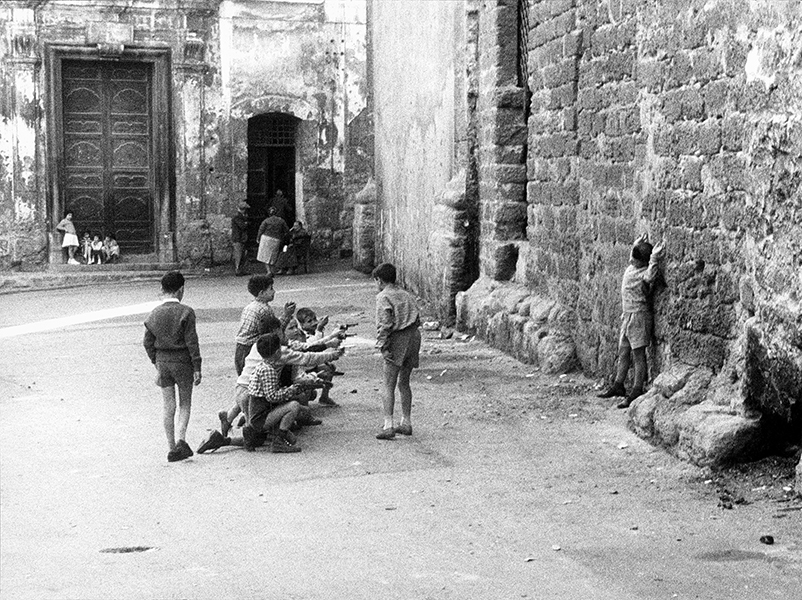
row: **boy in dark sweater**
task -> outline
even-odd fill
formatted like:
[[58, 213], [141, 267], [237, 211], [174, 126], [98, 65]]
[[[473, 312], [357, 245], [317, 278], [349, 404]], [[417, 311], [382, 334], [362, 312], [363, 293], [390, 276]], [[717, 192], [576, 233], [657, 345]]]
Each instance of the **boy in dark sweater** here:
[[[144, 346], [150, 360], [156, 366], [157, 374], [156, 383], [162, 390], [164, 405], [163, 421], [169, 448], [167, 459], [170, 463], [191, 457], [193, 452], [185, 440], [190, 415], [193, 386], [201, 384], [201, 359], [196, 328], [196, 318], [193, 309], [181, 303], [184, 292], [184, 277], [179, 271], [169, 271], [161, 280], [163, 303], [152, 311], [145, 321]], [[176, 385], [178, 389], [178, 400], [179, 406], [177, 443], [175, 433]]]

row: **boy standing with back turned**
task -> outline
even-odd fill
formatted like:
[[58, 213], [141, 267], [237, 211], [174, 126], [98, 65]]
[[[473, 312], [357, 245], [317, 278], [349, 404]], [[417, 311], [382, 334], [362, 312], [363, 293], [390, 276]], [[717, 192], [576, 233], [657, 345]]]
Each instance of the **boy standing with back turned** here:
[[[376, 439], [389, 440], [394, 438], [396, 433], [412, 435], [411, 413], [412, 395], [410, 384], [411, 370], [419, 366], [419, 353], [421, 344], [420, 323], [419, 313], [413, 296], [396, 285], [396, 269], [391, 263], [383, 263], [374, 269], [372, 274], [379, 290], [376, 301], [377, 338], [376, 345], [384, 359], [384, 395], [383, 404], [384, 422], [382, 431], [377, 434]], [[393, 427], [393, 418], [396, 385], [401, 397], [402, 419], [398, 428]]]
[[[631, 251], [629, 264], [624, 273], [621, 286], [622, 306], [622, 323], [619, 337], [618, 354], [618, 364], [615, 379], [611, 387], [597, 396], [601, 398], [626, 397], [618, 404], [618, 408], [627, 408], [635, 399], [643, 394], [647, 375], [646, 348], [650, 345], [653, 335], [653, 314], [651, 306], [651, 298], [652, 286], [659, 271], [659, 263], [664, 249], [661, 244], [653, 248], [645, 233], [635, 241]], [[632, 390], [627, 395], [624, 385], [631, 362], [634, 363], [634, 378]]]
[[[193, 309], [181, 303], [184, 292], [184, 277], [179, 271], [170, 271], [161, 278], [163, 303], [155, 308], [145, 320], [144, 346], [151, 361], [156, 367], [157, 373], [156, 383], [162, 390], [164, 405], [163, 421], [169, 449], [167, 458], [170, 463], [191, 457], [193, 452], [185, 440], [190, 415], [193, 386], [201, 384], [201, 359], [196, 328], [196, 318]], [[179, 407], [177, 441], [175, 433], [176, 385], [178, 389], [178, 399]]]

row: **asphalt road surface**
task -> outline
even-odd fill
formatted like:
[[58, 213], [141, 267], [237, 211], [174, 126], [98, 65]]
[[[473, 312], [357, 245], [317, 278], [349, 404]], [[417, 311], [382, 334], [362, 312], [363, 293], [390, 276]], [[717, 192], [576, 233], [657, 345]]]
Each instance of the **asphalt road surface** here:
[[[802, 598], [802, 513], [765, 500], [722, 509], [705, 473], [650, 446], [627, 430], [623, 413], [593, 396], [592, 383], [580, 376], [546, 377], [471, 338], [425, 338], [420, 369], [413, 374], [413, 437], [382, 442], [373, 438], [380, 424], [380, 358], [372, 352], [374, 287], [370, 279], [352, 271], [278, 278], [275, 308], [291, 299], [339, 322], [358, 322], [332, 393], [338, 408], [312, 407], [325, 424], [300, 433], [301, 453], [281, 455], [230, 448], [168, 464], [161, 420], [161, 396], [142, 346], [144, 312], [158, 296], [157, 281], [0, 295], [0, 594], [5, 599], [350, 599], [681, 599]], [[249, 301], [244, 278], [208, 277], [187, 281], [185, 301], [197, 311], [204, 380], [195, 391], [188, 440], [193, 449], [217, 422], [216, 412], [230, 405], [234, 388], [233, 339], [242, 306]], [[776, 539], [772, 546], [758, 541], [768, 533]]]

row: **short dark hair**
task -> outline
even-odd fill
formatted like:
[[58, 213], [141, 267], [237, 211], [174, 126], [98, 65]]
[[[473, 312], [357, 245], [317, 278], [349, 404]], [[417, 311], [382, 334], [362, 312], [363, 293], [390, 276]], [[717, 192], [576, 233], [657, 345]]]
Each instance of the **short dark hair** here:
[[632, 252], [633, 259], [645, 262], [649, 260], [652, 252], [653, 247], [651, 243], [644, 241], [636, 243], [633, 247]]
[[185, 280], [184, 276], [178, 271], [169, 271], [162, 277], [161, 282], [162, 290], [167, 293], [175, 293], [184, 286]]
[[261, 322], [261, 328], [264, 333], [275, 332], [273, 331], [281, 330], [282, 326], [279, 319], [273, 315], [268, 315], [263, 318]]
[[270, 288], [274, 283], [274, 279], [272, 275], [268, 274], [256, 274], [249, 279], [247, 285], [249, 293], [255, 297], [264, 290]]
[[272, 357], [280, 348], [281, 344], [279, 336], [274, 333], [268, 333], [260, 336], [257, 340], [256, 344], [257, 350], [261, 357], [265, 359]]
[[384, 282], [393, 284], [396, 283], [397, 272], [395, 266], [390, 263], [382, 263], [373, 270], [372, 275], [373, 278], [378, 279]]
[[300, 321], [303, 319], [309, 318], [316, 319], [317, 317], [316, 313], [310, 308], [306, 307], [302, 307], [296, 311], [296, 318]]

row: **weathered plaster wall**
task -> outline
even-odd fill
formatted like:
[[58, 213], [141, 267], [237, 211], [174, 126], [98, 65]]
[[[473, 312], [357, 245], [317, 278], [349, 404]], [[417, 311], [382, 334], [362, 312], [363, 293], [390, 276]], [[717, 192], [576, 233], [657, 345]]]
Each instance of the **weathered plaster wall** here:
[[[521, 246], [511, 284], [504, 284], [491, 260], [482, 261], [482, 279], [459, 300], [460, 322], [521, 357], [561, 370], [572, 366], [567, 347], [541, 347], [557, 322], [563, 338], [574, 344], [579, 365], [589, 374], [608, 377], [615, 364], [621, 280], [633, 238], [643, 232], [666, 242], [665, 280], [656, 297], [657, 344], [650, 358], [655, 386], [631, 411], [635, 430], [698, 463], [716, 463], [771, 450], [773, 445], [802, 438], [802, 297], [802, 7], [799, 3], [735, 0], [681, 2], [545, 0], [530, 2], [529, 62], [533, 95], [529, 122], [527, 243]], [[482, 231], [483, 256], [498, 244], [489, 231]], [[480, 88], [480, 96], [498, 93], [492, 86]], [[490, 3], [483, 9], [491, 11], [510, 2]]]
[[398, 264], [403, 282], [416, 292], [427, 295], [445, 316], [453, 311], [453, 298], [460, 284], [459, 279], [464, 263], [464, 246], [466, 225], [465, 176], [467, 145], [466, 35], [467, 7], [460, 2], [387, 2], [372, 0], [372, 70], [375, 131], [375, 157], [378, 241], [376, 262], [388, 261]]
[[364, 4], [332, 2], [293, 3], [292, 2], [229, 2], [221, 14], [232, 43], [223, 45], [222, 60], [225, 66], [227, 103], [230, 107], [232, 141], [233, 189], [244, 194], [247, 171], [247, 118], [266, 112], [285, 112], [302, 120], [297, 169], [302, 173], [295, 190], [297, 213], [313, 233], [313, 252], [325, 256], [350, 255], [354, 197], [368, 179], [355, 169], [348, 170], [355, 181], [346, 180], [346, 159], [354, 155], [362, 142], [361, 138], [348, 136], [350, 128], [360, 129], [360, 118], [365, 106], [365, 25]]
[[[352, 121], [359, 131], [365, 102], [365, 32], [364, 3], [323, 0], [304, 2], [241, 0], [170, 0], [122, 2], [110, 0], [53, 0], [31, 7], [24, 0], [11, 0], [0, 7], [1, 74], [3, 85], [0, 97], [0, 269], [20, 264], [25, 268], [41, 267], [58, 258], [57, 238], [52, 233], [55, 190], [49, 185], [46, 148], [47, 120], [47, 82], [43, 60], [45, 44], [68, 44], [92, 48], [96, 41], [88, 39], [90, 28], [131, 24], [133, 31], [132, 48], [167, 48], [171, 54], [170, 97], [174, 167], [168, 187], [175, 200], [175, 211], [158, 230], [158, 260], [191, 264], [224, 262], [230, 259], [229, 220], [244, 192], [247, 174], [247, 117], [264, 112], [287, 112], [302, 119], [299, 140], [299, 214], [308, 220], [317, 253], [326, 257], [350, 254], [353, 200], [369, 177], [360, 172], [359, 154], [371, 155], [363, 136], [346, 136]], [[344, 183], [349, 156], [354, 184]]]
[[0, 8], [0, 270], [28, 262], [42, 262], [47, 254], [47, 222], [40, 192], [44, 184], [41, 169], [42, 153], [42, 129], [40, 119], [42, 108], [39, 96], [40, 71], [36, 53], [34, 10], [4, 5]]

